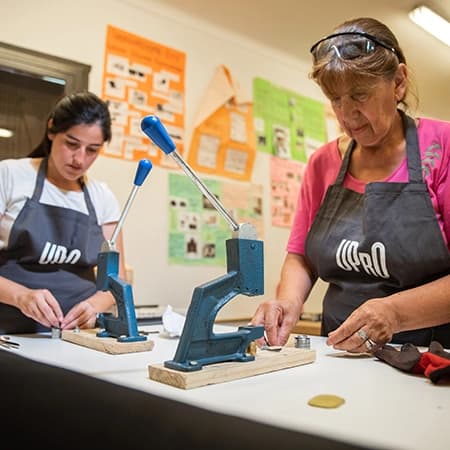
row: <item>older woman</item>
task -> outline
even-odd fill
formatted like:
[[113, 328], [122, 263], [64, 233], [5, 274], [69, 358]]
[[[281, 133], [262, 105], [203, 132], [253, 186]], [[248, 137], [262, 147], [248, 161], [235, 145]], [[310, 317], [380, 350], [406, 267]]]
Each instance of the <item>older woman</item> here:
[[406, 114], [409, 79], [405, 57], [394, 34], [383, 24], [372, 18], [359, 18], [344, 23], [312, 46], [313, 66], [311, 74], [329, 100], [345, 135], [323, 146], [310, 158], [301, 188], [296, 215], [288, 243], [276, 299], [261, 303], [251, 323], [264, 325], [271, 345], [283, 345], [302, 312], [303, 304], [318, 276], [329, 283], [323, 305], [322, 335], [328, 336], [327, 343], [336, 348], [353, 352], [374, 351], [387, 342], [408, 343], [425, 346], [434, 340], [450, 348], [450, 123], [424, 118], [413, 119]]

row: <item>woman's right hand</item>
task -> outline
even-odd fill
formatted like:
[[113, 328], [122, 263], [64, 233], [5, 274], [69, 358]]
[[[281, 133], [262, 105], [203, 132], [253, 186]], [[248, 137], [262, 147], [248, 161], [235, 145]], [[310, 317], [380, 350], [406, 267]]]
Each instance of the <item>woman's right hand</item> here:
[[[291, 333], [301, 314], [302, 305], [296, 300], [292, 301], [286, 300], [271, 300], [260, 303], [251, 321], [251, 325], [263, 325], [265, 329], [265, 335], [267, 340], [266, 344], [273, 346], [282, 346], [286, 344]], [[264, 344], [262, 338], [257, 344]]]
[[48, 289], [26, 289], [18, 295], [16, 300], [17, 306], [25, 316], [29, 317], [39, 323], [46, 327], [59, 327], [63, 319], [63, 313], [58, 302]]
[[[276, 294], [277, 300], [271, 300], [263, 302], [259, 305], [251, 321], [251, 325], [263, 325], [265, 329], [266, 344], [273, 346], [282, 346], [286, 344], [293, 329], [299, 319], [303, 309], [304, 299], [307, 298], [316, 279], [311, 270], [305, 257], [299, 254], [288, 253], [285, 258], [282, 269], [279, 283], [277, 287]], [[260, 339], [257, 344], [264, 345], [264, 339]]]

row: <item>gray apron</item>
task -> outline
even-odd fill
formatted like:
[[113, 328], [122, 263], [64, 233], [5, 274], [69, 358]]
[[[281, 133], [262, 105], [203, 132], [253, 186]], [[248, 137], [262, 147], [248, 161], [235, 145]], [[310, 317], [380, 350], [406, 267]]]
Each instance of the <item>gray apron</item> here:
[[[101, 246], [104, 239], [101, 227], [97, 223], [97, 217], [86, 187], [82, 184], [84, 196], [89, 215], [71, 209], [40, 203], [47, 169], [47, 159], [43, 159], [38, 172], [33, 198], [27, 199], [11, 230], [8, 248], [0, 251], [0, 275], [32, 289], [48, 289], [58, 301], [65, 315], [74, 305], [94, 294], [97, 290], [94, 269]], [[0, 333], [31, 333], [49, 330], [38, 323], [22, 314], [20, 310], [12, 306], [0, 303]]]
[[[322, 335], [326, 335], [337, 328], [358, 307], [368, 299], [388, 296], [394, 293], [421, 285], [450, 273], [450, 255], [441, 232], [422, 173], [416, 126], [414, 120], [400, 111], [406, 138], [406, 149], [409, 179], [408, 183], [384, 182], [367, 183], [364, 195], [345, 188], [343, 182], [349, 166], [350, 157], [356, 143], [352, 141], [345, 155], [335, 183], [328, 188], [325, 198], [317, 214], [307, 238], [305, 254], [320, 278], [329, 283], [323, 304]], [[437, 340], [446, 348], [450, 348], [450, 324], [435, 327], [398, 333], [394, 335], [392, 342], [428, 346], [431, 340]]]

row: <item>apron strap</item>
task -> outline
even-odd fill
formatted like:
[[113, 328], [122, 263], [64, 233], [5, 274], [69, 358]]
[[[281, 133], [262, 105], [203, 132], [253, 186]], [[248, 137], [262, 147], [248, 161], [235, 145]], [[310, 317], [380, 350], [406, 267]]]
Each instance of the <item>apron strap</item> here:
[[350, 157], [356, 145], [356, 141], [352, 139], [348, 146], [348, 147], [345, 153], [338, 175], [334, 184], [342, 186], [346, 173], [347, 173], [350, 161]]
[[34, 191], [33, 193], [32, 200], [39, 202], [42, 193], [47, 170], [48, 163], [48, 159], [47, 158], [43, 158], [40, 165], [37, 176], [37, 178]]
[[407, 115], [401, 110], [399, 110], [402, 120], [406, 141], [406, 150], [409, 182], [414, 183], [424, 183], [422, 172], [420, 152], [417, 131], [414, 119]]
[[97, 222], [97, 218], [96, 214], [95, 209], [92, 202], [87, 188], [83, 180], [80, 180], [80, 184], [82, 188], [84, 195], [84, 197], [88, 211], [90, 217], [95, 218], [96, 223]]

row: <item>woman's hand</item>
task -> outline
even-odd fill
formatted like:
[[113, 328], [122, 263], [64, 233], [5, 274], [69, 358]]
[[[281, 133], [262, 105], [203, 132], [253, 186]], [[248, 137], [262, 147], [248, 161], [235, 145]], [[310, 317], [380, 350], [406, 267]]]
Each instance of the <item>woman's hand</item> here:
[[[268, 345], [279, 346], [285, 345], [293, 328], [299, 319], [301, 312], [302, 306], [298, 301], [278, 300], [272, 300], [263, 302], [259, 305], [251, 321], [251, 325], [263, 325], [265, 329], [265, 334]], [[260, 339], [257, 344], [264, 345], [263, 339]]]
[[343, 350], [354, 353], [373, 352], [391, 340], [393, 335], [398, 329], [396, 315], [393, 310], [384, 299], [377, 298], [369, 300], [356, 309], [345, 321], [342, 325], [328, 334], [327, 344], [338, 350]]
[[258, 307], [251, 321], [251, 325], [263, 325], [265, 328], [265, 333], [266, 343], [263, 338], [257, 341], [259, 345], [267, 344], [273, 346], [282, 346], [286, 344], [290, 335], [302, 312], [304, 299], [306, 299], [316, 279], [312, 272], [308, 263], [303, 255], [288, 253], [285, 258], [282, 269], [279, 283], [277, 287], [276, 294], [277, 300], [273, 300], [262, 302]]
[[84, 300], [71, 308], [64, 318], [60, 326], [63, 330], [76, 328], [76, 327], [84, 329], [89, 328], [94, 328], [95, 326], [97, 316], [97, 312], [90, 302], [88, 300]]
[[63, 314], [58, 302], [48, 289], [35, 289], [37, 290], [23, 288], [16, 298], [16, 305], [25, 316], [29, 317], [42, 325], [46, 327], [59, 327], [61, 322], [63, 319]]
[[72, 307], [70, 311], [65, 316], [61, 324], [61, 329], [72, 329], [78, 327], [83, 329], [95, 327], [98, 312], [99, 313], [109, 311], [115, 302], [114, 298], [110, 292], [106, 291], [97, 291], [94, 295], [79, 303]]

